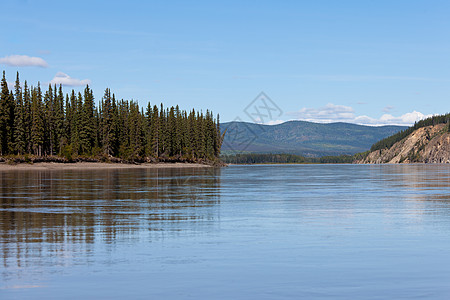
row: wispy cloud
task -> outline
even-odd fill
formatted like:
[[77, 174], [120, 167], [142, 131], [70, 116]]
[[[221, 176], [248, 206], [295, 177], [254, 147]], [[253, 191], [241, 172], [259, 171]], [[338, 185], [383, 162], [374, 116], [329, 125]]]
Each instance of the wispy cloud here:
[[393, 110], [395, 108], [393, 106], [389, 106], [389, 105], [385, 107], [381, 110], [386, 113], [387, 113]]
[[6, 65], [19, 67], [34, 66], [41, 67], [45, 68], [48, 67], [48, 63], [43, 59], [39, 57], [32, 57], [25, 55], [9, 55], [11, 56], [7, 56], [0, 58], [0, 64], [4, 64]]
[[354, 119], [355, 115], [352, 107], [341, 105], [337, 105], [330, 103], [326, 104], [328, 105], [318, 108], [303, 108], [298, 111], [294, 112], [289, 112], [286, 114], [296, 118], [309, 121], [326, 123], [327, 122], [336, 122], [346, 120], [343, 122]]
[[44, 49], [37, 51], [42, 55], [47, 55], [51, 54], [51, 51], [49, 50]]
[[55, 76], [50, 82], [51, 84], [55, 84], [57, 85], [61, 84], [65, 86], [83, 86], [91, 83], [92, 82], [88, 79], [84, 79], [82, 80], [70, 77], [70, 76], [62, 72], [58, 72]]
[[364, 125], [371, 125], [375, 126], [384, 125], [411, 125], [415, 122], [433, 115], [426, 115], [417, 111], [406, 113], [400, 116], [394, 116], [388, 113], [384, 114], [379, 118], [374, 118], [364, 115], [357, 115], [352, 107], [348, 106], [340, 105], [329, 103], [321, 108], [303, 108], [298, 111], [292, 112], [288, 112], [286, 115], [294, 117], [295, 119], [321, 123], [342, 122], [352, 123]]

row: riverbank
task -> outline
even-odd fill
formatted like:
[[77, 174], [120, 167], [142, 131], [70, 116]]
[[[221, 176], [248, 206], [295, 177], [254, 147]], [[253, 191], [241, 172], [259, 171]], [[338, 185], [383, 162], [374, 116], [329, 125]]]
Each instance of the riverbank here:
[[127, 169], [131, 168], [135, 169], [168, 168], [209, 168], [214, 166], [204, 164], [194, 163], [143, 163], [139, 164], [119, 163], [86, 162], [65, 163], [49, 162], [40, 162], [38, 163], [20, 163], [16, 164], [4, 163], [0, 163], [0, 171], [19, 170], [80, 170], [87, 169], [91, 170], [96, 169]]

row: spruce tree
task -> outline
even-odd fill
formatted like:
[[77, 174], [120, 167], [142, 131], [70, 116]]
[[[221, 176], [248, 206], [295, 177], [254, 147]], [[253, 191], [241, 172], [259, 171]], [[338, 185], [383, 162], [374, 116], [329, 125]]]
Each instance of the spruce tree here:
[[112, 124], [111, 129], [112, 129], [111, 133], [112, 145], [112, 153], [111, 155], [115, 156], [118, 154], [118, 150], [120, 146], [120, 142], [119, 138], [121, 129], [119, 119], [119, 111], [115, 96], [113, 92], [112, 99]]
[[73, 118], [74, 116], [74, 123], [75, 133], [74, 137], [73, 148], [76, 154], [82, 155], [84, 150], [85, 150], [84, 145], [84, 143], [86, 139], [86, 132], [84, 131], [83, 124], [83, 98], [81, 93], [79, 92], [77, 95], [75, 103], [75, 108]]
[[79, 147], [79, 133], [77, 123], [78, 105], [76, 93], [73, 89], [71, 92], [69, 103], [66, 109], [67, 109], [67, 113], [66, 118], [68, 126], [68, 134], [69, 132], [68, 140], [72, 147], [72, 150], [77, 153], [78, 150], [74, 149]]
[[173, 106], [169, 110], [168, 114], [167, 127], [167, 147], [168, 155], [171, 156], [175, 155], [176, 151], [177, 151], [176, 146], [175, 137], [176, 139], [176, 129], [175, 110]]
[[158, 109], [159, 108], [155, 105], [153, 108], [153, 112], [152, 127], [151, 129], [153, 137], [152, 146], [152, 151], [154, 158], [158, 158], [160, 154], [159, 148], [160, 150], [160, 135], [161, 131], [160, 116]]
[[31, 111], [32, 121], [31, 132], [31, 136], [32, 150], [35, 155], [41, 156], [43, 155], [44, 135], [43, 105], [42, 100], [42, 92], [40, 87], [40, 83], [38, 83], [38, 87], [32, 89], [32, 93], [31, 100], [32, 104]]
[[223, 137], [221, 136], [220, 125], [220, 117], [218, 113], [217, 115], [216, 121], [216, 125], [215, 148], [215, 157], [219, 157], [220, 155], [220, 150], [222, 145]]
[[31, 106], [32, 108], [31, 96], [30, 91], [28, 87], [27, 81], [24, 82], [23, 97], [23, 116], [24, 136], [26, 153], [32, 153], [31, 131], [32, 127], [32, 111]]
[[17, 71], [17, 75], [15, 85], [15, 113], [14, 126], [15, 130], [14, 131], [15, 153], [20, 154], [24, 154], [26, 151], [24, 119], [25, 116], [24, 111], [23, 98], [20, 83], [19, 77], [19, 73]]
[[183, 126], [184, 124], [182, 115], [178, 105], [175, 108], [175, 134], [174, 138], [175, 148], [174, 150], [175, 154], [180, 156], [182, 155], [183, 141], [184, 141], [183, 136]]
[[[54, 99], [55, 103], [55, 137], [56, 135], [55, 141], [58, 153], [61, 154], [63, 146], [67, 143], [67, 139], [65, 136], [65, 131], [64, 102], [64, 95], [62, 90], [62, 86], [60, 84], [57, 95]], [[55, 86], [55, 90], [56, 92], [56, 88]]]
[[103, 150], [105, 155], [113, 155], [114, 151], [113, 144], [115, 139], [114, 134], [113, 112], [113, 108], [110, 90], [107, 88], [105, 91], [102, 101], [102, 116], [103, 120], [102, 129], [102, 138]]
[[142, 117], [137, 103], [131, 100], [130, 105], [129, 124], [130, 150], [132, 154], [133, 158], [141, 157], [144, 152], [143, 123]]
[[95, 109], [94, 98], [92, 90], [87, 85], [84, 91], [84, 102], [82, 107], [81, 124], [83, 135], [81, 142], [83, 150], [82, 152], [86, 154], [91, 152], [92, 149], [95, 145], [96, 136], [95, 127], [95, 122], [94, 113]]
[[145, 134], [145, 155], [148, 157], [153, 156], [153, 146], [152, 148], [153, 141], [153, 133], [152, 129], [153, 117], [153, 111], [150, 101], [147, 105], [145, 116], [145, 126], [144, 130]]
[[54, 139], [54, 126], [53, 103], [53, 89], [50, 83], [48, 89], [45, 93], [43, 101], [44, 105], [43, 106], [44, 116], [43, 120], [44, 126], [44, 141], [43, 150], [45, 154], [49, 154], [51, 155], [55, 153], [53, 153]]
[[189, 157], [193, 159], [197, 157], [196, 155], [197, 149], [197, 140], [198, 136], [196, 124], [197, 123], [196, 114], [195, 110], [193, 109], [190, 113], [188, 119], [188, 134], [189, 138], [188, 139], [188, 143], [187, 147], [189, 151]]
[[160, 105], [159, 130], [159, 150], [160, 156], [166, 156], [167, 140], [167, 125], [166, 110], [165, 112], [162, 102]]

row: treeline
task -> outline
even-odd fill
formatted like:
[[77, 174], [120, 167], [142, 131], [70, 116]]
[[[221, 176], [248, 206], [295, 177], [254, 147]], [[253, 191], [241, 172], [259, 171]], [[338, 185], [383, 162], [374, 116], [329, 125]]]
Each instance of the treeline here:
[[178, 106], [169, 108], [148, 104], [145, 111], [135, 101], [117, 100], [110, 90], [106, 89], [98, 107], [96, 107], [92, 90], [87, 85], [82, 94], [73, 90], [68, 94], [63, 93], [62, 86], [50, 85], [46, 91], [42, 91], [39, 83], [34, 88], [25, 81], [22, 89], [18, 72], [13, 92], [8, 89], [4, 71], [1, 83], [0, 106], [0, 156], [10, 155], [63, 156], [72, 161], [72, 156], [110, 158], [114, 157], [132, 161], [147, 160], [182, 160], [191, 161], [208, 160], [213, 161], [218, 160], [223, 138], [219, 125], [219, 116], [215, 119], [211, 111], [201, 112], [180, 110]]
[[306, 163], [306, 158], [302, 156], [290, 154], [272, 154], [250, 153], [241, 153], [243, 154], [229, 155], [225, 155], [221, 156], [222, 161], [226, 163], [239, 164], [250, 164], [271, 163]]
[[[391, 136], [381, 140], [372, 145], [370, 151], [374, 151], [378, 150], [391, 148], [395, 143], [405, 138], [410, 134], [416, 130], [423, 127], [435, 125], [440, 124], [448, 124], [450, 127], [450, 114], [445, 114], [443, 115], [433, 116], [417, 122], [412, 126], [395, 134]], [[447, 126], [447, 130], [449, 129]]]
[[307, 163], [351, 163], [355, 160], [355, 156], [349, 155], [332, 156], [316, 157], [306, 157], [298, 155], [290, 154], [273, 154], [251, 153], [240, 153], [233, 155], [222, 155], [221, 157], [222, 161], [226, 163], [237, 164], [268, 164], [272, 163], [281, 164], [298, 163], [296, 164]]

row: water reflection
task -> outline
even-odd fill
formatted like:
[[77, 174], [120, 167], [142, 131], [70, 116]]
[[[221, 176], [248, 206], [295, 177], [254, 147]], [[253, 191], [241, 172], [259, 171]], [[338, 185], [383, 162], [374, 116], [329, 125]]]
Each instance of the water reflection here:
[[45, 171], [18, 171], [0, 172], [0, 247], [4, 269], [18, 269], [30, 265], [37, 266], [46, 259], [51, 259], [54, 264], [67, 264], [72, 255], [74, 260], [77, 252], [89, 253], [93, 251], [96, 241], [106, 244], [125, 242], [144, 237], [143, 232], [147, 232], [146, 238], [151, 238], [151, 232], [164, 232], [157, 237], [176, 233], [181, 230], [196, 230], [199, 226], [206, 225], [219, 217], [218, 204], [220, 200], [218, 191], [220, 186], [220, 169], [171, 168], [169, 169], [128, 169]]
[[371, 166], [370, 176], [377, 181], [380, 190], [390, 190], [391, 195], [395, 196], [402, 199], [407, 202], [414, 202], [420, 206], [419, 213], [426, 213], [431, 211], [424, 208], [428, 205], [435, 205], [442, 201], [447, 202], [450, 200], [450, 166], [446, 165], [432, 165], [418, 164], [416, 165], [398, 165], [376, 166]]
[[409, 298], [426, 295], [432, 298], [450, 294], [448, 266], [450, 262], [448, 257], [450, 226], [450, 166], [438, 165], [377, 166], [357, 165], [266, 165], [262, 166], [234, 166], [220, 170], [182, 169], [15, 172], [0, 172], [0, 247], [3, 263], [0, 267], [0, 298], [66, 298], [69, 293], [74, 298], [131, 298], [173, 299], [298, 298], [368, 299], [373, 298]]

